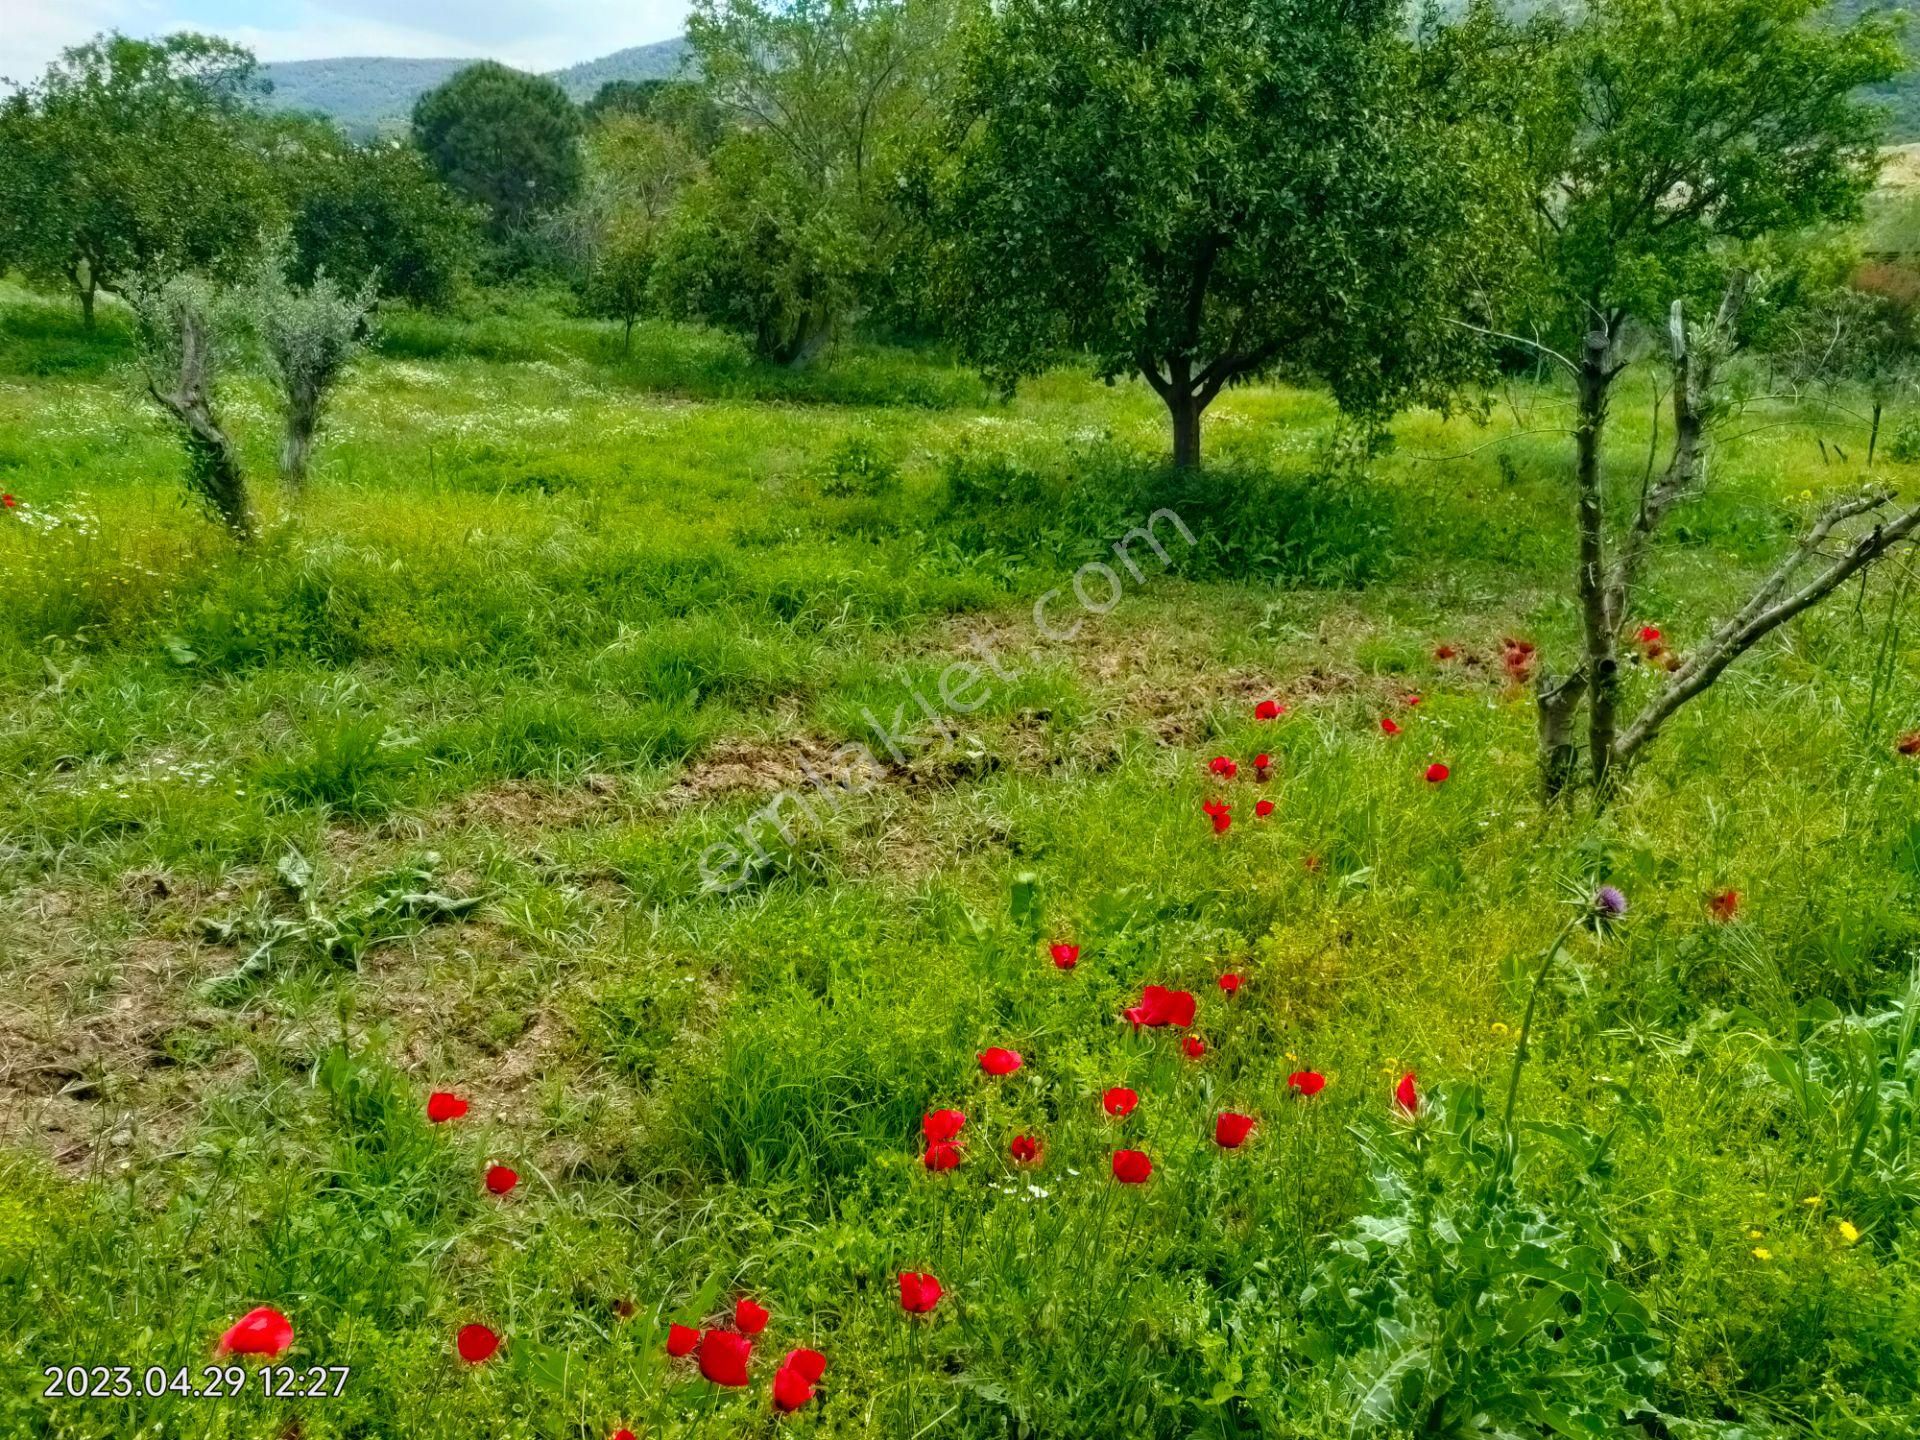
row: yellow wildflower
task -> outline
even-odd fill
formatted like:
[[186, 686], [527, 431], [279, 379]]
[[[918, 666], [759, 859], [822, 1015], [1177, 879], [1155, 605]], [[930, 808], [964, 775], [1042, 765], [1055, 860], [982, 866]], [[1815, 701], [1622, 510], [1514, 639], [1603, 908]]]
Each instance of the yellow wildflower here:
[[1752, 1250], [1753, 1257], [1761, 1261], [1769, 1261], [1772, 1257], [1771, 1251], [1768, 1248], [1761, 1246], [1755, 1246]]
[[1861, 1232], [1851, 1223], [1843, 1219], [1838, 1222], [1837, 1227], [1839, 1233], [1844, 1242], [1849, 1245], [1853, 1245], [1859, 1240]]

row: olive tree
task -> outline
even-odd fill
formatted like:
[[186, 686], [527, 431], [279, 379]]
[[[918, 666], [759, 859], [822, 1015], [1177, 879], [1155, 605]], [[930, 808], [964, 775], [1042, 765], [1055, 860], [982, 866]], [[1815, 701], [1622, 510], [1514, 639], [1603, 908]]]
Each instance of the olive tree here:
[[1451, 317], [1454, 286], [1474, 269], [1467, 252], [1477, 183], [1464, 125], [1449, 125], [1422, 90], [1419, 45], [1397, 0], [1190, 0], [1005, 0], [974, 19], [931, 191], [943, 307], [966, 353], [1005, 387], [1076, 349], [1089, 353], [1103, 378], [1139, 373], [1168, 407], [1176, 465], [1200, 463], [1202, 414], [1225, 386], [1281, 366], [1322, 379], [1346, 408], [1378, 415], [1404, 402], [1445, 398], [1475, 353]]
[[281, 400], [284, 427], [279, 459], [281, 478], [296, 491], [304, 486], [315, 438], [328, 400], [350, 364], [371, 337], [370, 319], [377, 293], [375, 276], [368, 276], [356, 291], [341, 288], [322, 269], [303, 287], [287, 280], [285, 252], [275, 252], [261, 268], [246, 298], [250, 321], [258, 336], [267, 369]]
[[245, 479], [236, 448], [217, 415], [215, 404], [219, 380], [236, 355], [236, 329], [230, 308], [209, 281], [191, 273], [177, 273], [162, 279], [134, 276], [124, 282], [124, 292], [134, 312], [138, 347], [148, 395], [176, 425], [187, 455], [186, 485], [240, 542], [251, 541], [253, 530]]

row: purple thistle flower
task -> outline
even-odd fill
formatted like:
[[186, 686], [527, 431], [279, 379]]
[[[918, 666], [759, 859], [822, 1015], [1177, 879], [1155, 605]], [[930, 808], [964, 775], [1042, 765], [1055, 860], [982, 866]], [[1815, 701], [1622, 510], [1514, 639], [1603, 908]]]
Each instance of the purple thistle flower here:
[[1596, 913], [1608, 919], [1618, 919], [1626, 913], [1628, 906], [1624, 894], [1616, 887], [1609, 885], [1603, 885], [1594, 893], [1593, 902]]

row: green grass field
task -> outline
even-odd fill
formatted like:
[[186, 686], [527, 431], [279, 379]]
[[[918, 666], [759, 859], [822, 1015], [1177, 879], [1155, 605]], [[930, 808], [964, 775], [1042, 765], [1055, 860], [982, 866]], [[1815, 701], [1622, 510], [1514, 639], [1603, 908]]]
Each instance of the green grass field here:
[[[264, 389], [237, 382], [224, 407], [255, 474], [264, 535], [247, 555], [183, 500], [177, 445], [140, 399], [117, 320], [89, 338], [61, 306], [0, 294], [0, 646], [0, 1434], [254, 1437], [723, 1435], [1346, 1436], [1370, 1386], [1452, 1385], [1431, 1434], [1543, 1434], [1625, 1374], [1645, 1409], [1579, 1434], [1901, 1437], [1920, 1433], [1920, 1240], [1901, 1130], [1920, 1082], [1920, 1046], [1874, 1070], [1877, 1136], [1856, 1153], [1835, 1077], [1889, 1029], [1821, 1023], [1896, 1003], [1920, 943], [1920, 775], [1893, 740], [1920, 722], [1911, 621], [1898, 568], [1786, 629], [1683, 715], [1600, 819], [1535, 800], [1531, 701], [1499, 663], [1504, 635], [1564, 662], [1574, 642], [1566, 396], [1517, 382], [1488, 420], [1403, 417], [1390, 455], [1353, 465], [1322, 397], [1277, 386], [1229, 392], [1210, 413], [1201, 477], [1163, 471], [1164, 413], [1147, 390], [1056, 373], [1004, 403], [937, 355], [848, 347], [805, 373], [765, 371], [719, 336], [643, 325], [624, 359], [612, 331], [517, 304], [451, 321], [398, 317], [344, 391], [297, 508], [271, 482], [274, 428]], [[1685, 650], [1825, 499], [1862, 481], [1852, 422], [1767, 411], [1739, 422], [1652, 574], [1648, 621]], [[292, 1318], [295, 1366], [351, 1366], [337, 1397], [44, 1398], [46, 1366], [203, 1367], [226, 1325], [261, 1303]], [[1519, 1103], [1536, 1139], [1508, 1210], [1473, 1208], [1474, 1116], [1504, 1099], [1534, 966], [1583, 898], [1609, 882], [1631, 906], [1610, 935], [1577, 927], [1543, 989]], [[668, 1323], [713, 1324], [743, 1295], [771, 1311], [745, 1390], [712, 1386], [663, 1349]], [[1150, 982], [1193, 991], [1204, 1055], [1118, 1018]], [[799, 1345], [829, 1359], [815, 1402], [781, 1418], [767, 1396], [780, 1355]], [[1652, 390], [1629, 384], [1617, 408], [1621, 475], [1645, 465]], [[959, 1166], [923, 1166], [922, 1112], [963, 1110]], [[980, 669], [943, 733], [916, 703], [966, 661]], [[1188, 527], [1166, 562], [1121, 537], [1161, 509]], [[813, 785], [857, 741], [880, 762], [830, 801]], [[947, 1293], [930, 1315], [901, 1313], [897, 1273], [933, 1272]], [[1383, 1358], [1396, 1305], [1454, 1317]], [[504, 1340], [483, 1366], [456, 1359], [454, 1332], [476, 1322]], [[1109, 1156], [1122, 1145], [1152, 1157], [1148, 1184], [1116, 1185]], [[1538, 1405], [1531, 1430], [1475, 1428], [1482, 1407]], [[1426, 1099], [1418, 1122], [1396, 1118], [1392, 1089], [1411, 1070]], [[1214, 1144], [1215, 1115], [1257, 1118], [1243, 1148]], [[468, 1098], [464, 1119], [428, 1123], [432, 1090]], [[1026, 1062], [996, 1079], [974, 1057], [996, 1045]], [[1102, 1112], [1108, 1086], [1142, 1097], [1124, 1121]], [[481, 1184], [490, 1161], [520, 1174], [505, 1197]], [[1233, 826], [1216, 837], [1200, 805], [1229, 800]], [[791, 791], [786, 831], [751, 817]]]

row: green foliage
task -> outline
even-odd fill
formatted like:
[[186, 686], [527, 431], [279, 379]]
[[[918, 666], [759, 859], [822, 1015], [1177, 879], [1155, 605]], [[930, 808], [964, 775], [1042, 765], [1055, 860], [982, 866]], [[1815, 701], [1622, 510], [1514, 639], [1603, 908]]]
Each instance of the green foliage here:
[[591, 126], [621, 116], [640, 117], [671, 129], [698, 154], [706, 154], [716, 146], [725, 132], [725, 114], [702, 85], [689, 80], [655, 78], [635, 80], [623, 79], [607, 81], [582, 107], [582, 117]]
[[311, 452], [329, 397], [370, 337], [375, 289], [370, 275], [356, 292], [344, 291], [320, 268], [304, 288], [289, 283], [286, 272], [289, 257], [281, 247], [271, 251], [242, 301], [283, 407], [284, 432], [280, 461], [282, 475], [296, 486], [305, 481]]
[[488, 61], [468, 66], [415, 103], [412, 116], [412, 137], [436, 172], [453, 190], [486, 209], [490, 236], [497, 244], [525, 233], [535, 217], [564, 205], [579, 191], [582, 169], [578, 146], [580, 118], [573, 104], [554, 82]]
[[1760, 1065], [1781, 1092], [1787, 1111], [1806, 1129], [1821, 1167], [1822, 1192], [1862, 1230], [1872, 1225], [1884, 1232], [1900, 1227], [1920, 1203], [1920, 1035], [1920, 973], [1916, 973], [1890, 1007], [1871, 1014], [1844, 1014], [1828, 1000], [1810, 1002], [1786, 1018], [1784, 1035], [1757, 1035]]
[[471, 269], [477, 235], [477, 211], [459, 200], [413, 148], [389, 142], [365, 146], [337, 145], [317, 149], [300, 164], [288, 166], [292, 280], [309, 284], [321, 269], [351, 289], [372, 282], [381, 296], [435, 309], [451, 303]]
[[623, 322], [623, 351], [630, 349], [632, 328], [647, 304], [649, 281], [659, 236], [671, 208], [695, 171], [696, 155], [677, 129], [622, 110], [611, 114], [590, 132], [587, 143], [587, 176], [583, 197], [566, 216], [565, 227], [576, 261], [585, 274], [585, 299], [591, 311]]
[[917, 220], [903, 203], [905, 168], [930, 138], [951, 58], [954, 7], [945, 0], [805, 0], [783, 5], [753, 0], [699, 0], [688, 22], [688, 39], [707, 96], [738, 130], [712, 158], [713, 178], [695, 191], [674, 229], [675, 270], [693, 294], [666, 293], [674, 312], [751, 334], [759, 354], [786, 362], [812, 355], [855, 314], [873, 312], [896, 326], [926, 315]]
[[[1901, 64], [1888, 19], [1873, 14], [1841, 29], [1825, 24], [1812, 0], [1606, 0], [1572, 21], [1545, 11], [1486, 58], [1520, 88], [1513, 136], [1524, 139], [1514, 178], [1527, 196], [1552, 196], [1549, 204], [1512, 206], [1527, 227], [1526, 251], [1536, 267], [1537, 319], [1564, 348], [1598, 318], [1616, 329], [1626, 315], [1657, 324], [1675, 297], [1697, 299], [1716, 289], [1729, 246], [1855, 216], [1876, 172], [1885, 116], [1859, 96], [1860, 87], [1889, 78]], [[1528, 55], [1521, 65], [1492, 56]]]
[[1524, 1179], [1529, 1147], [1522, 1146], [1519, 1176], [1510, 1172], [1505, 1138], [1471, 1088], [1426, 1097], [1419, 1118], [1392, 1126], [1372, 1125], [1366, 1136], [1377, 1208], [1354, 1219], [1338, 1238], [1304, 1303], [1328, 1317], [1328, 1335], [1310, 1347], [1323, 1359], [1350, 1352], [1341, 1363], [1343, 1388], [1358, 1432], [1501, 1436], [1608, 1436], [1658, 1415], [1651, 1399], [1664, 1348], [1648, 1308], [1622, 1281], [1625, 1256], [1606, 1214], [1607, 1139], [1561, 1124], [1521, 1135], [1549, 1135], [1580, 1157], [1575, 1169], [1542, 1187]]
[[1322, 377], [1345, 406], [1371, 414], [1448, 395], [1468, 347], [1451, 320], [1447, 287], [1458, 278], [1472, 176], [1447, 152], [1447, 128], [1425, 112], [1412, 88], [1401, 8], [1389, 2], [1337, 7], [1314, 3], [1089, 4], [1079, 0], [1019, 0], [987, 11], [973, 33], [933, 187], [946, 311], [969, 356], [1003, 386], [1045, 367], [1072, 348], [1089, 351], [1101, 377], [1143, 373], [1173, 412], [1176, 462], [1198, 461], [1200, 414], [1225, 385], [1283, 362], [1294, 372]]
[[260, 894], [246, 911], [207, 923], [208, 940], [235, 947], [241, 958], [233, 968], [207, 980], [200, 986], [200, 996], [217, 1004], [232, 1004], [277, 970], [304, 961], [356, 968], [369, 950], [410, 938], [426, 925], [463, 919], [483, 903], [482, 895], [451, 897], [439, 889], [440, 856], [429, 852], [343, 900], [325, 895], [305, 854], [291, 848], [274, 865], [281, 894]]
[[831, 337], [837, 319], [853, 301], [863, 246], [846, 213], [816, 203], [817, 195], [764, 134], [745, 133], [730, 138], [711, 156], [709, 172], [686, 191], [658, 238], [649, 287], [655, 305], [668, 316], [700, 320], [747, 335], [757, 356], [783, 365], [813, 358]]
[[246, 109], [259, 84], [252, 54], [221, 40], [182, 32], [155, 43], [110, 34], [65, 52], [39, 80], [10, 96], [0, 108], [0, 252], [34, 277], [75, 291], [91, 324], [95, 291], [157, 269], [235, 270], [249, 261], [261, 237], [276, 223], [279, 201]]

